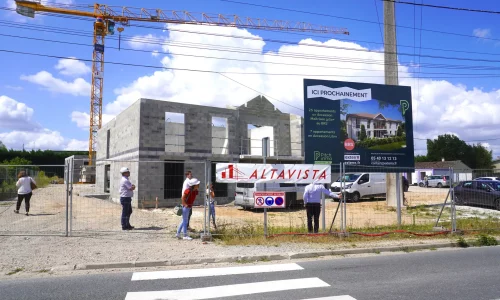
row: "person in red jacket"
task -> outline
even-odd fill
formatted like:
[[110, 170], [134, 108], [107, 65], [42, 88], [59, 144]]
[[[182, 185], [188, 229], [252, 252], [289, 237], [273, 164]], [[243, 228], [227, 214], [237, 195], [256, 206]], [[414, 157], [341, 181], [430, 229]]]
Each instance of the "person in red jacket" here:
[[189, 217], [192, 206], [199, 192], [199, 187], [200, 181], [195, 178], [191, 178], [188, 183], [189, 187], [183, 192], [182, 199], [182, 204], [183, 208], [182, 213], [182, 221], [177, 230], [176, 238], [181, 238], [180, 234], [182, 229], [184, 235], [183, 240], [191, 240], [193, 239], [187, 235], [187, 229], [189, 221]]

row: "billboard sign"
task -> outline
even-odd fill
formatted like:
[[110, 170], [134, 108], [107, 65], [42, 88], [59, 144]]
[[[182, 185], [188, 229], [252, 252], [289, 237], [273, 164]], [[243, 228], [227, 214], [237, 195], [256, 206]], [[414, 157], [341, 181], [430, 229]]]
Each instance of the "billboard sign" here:
[[223, 183], [264, 183], [268, 182], [275, 183], [310, 183], [314, 182], [321, 183], [331, 183], [331, 165], [291, 164], [261, 164], [239, 163], [216, 163], [216, 181]]
[[285, 192], [254, 192], [254, 207], [257, 208], [286, 208]]
[[352, 170], [358, 165], [360, 170], [367, 166], [372, 167], [380, 167], [403, 168], [413, 172], [414, 166], [414, 154], [411, 91], [411, 87], [349, 82], [304, 79], [304, 124], [305, 146], [305, 163], [310, 164], [329, 164], [346, 163], [346, 170]]

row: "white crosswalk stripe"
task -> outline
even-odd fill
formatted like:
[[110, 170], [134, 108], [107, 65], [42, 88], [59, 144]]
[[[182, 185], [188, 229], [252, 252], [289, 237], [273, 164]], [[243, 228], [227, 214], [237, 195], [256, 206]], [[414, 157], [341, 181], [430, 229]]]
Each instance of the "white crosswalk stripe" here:
[[[287, 279], [225, 285], [204, 287], [195, 287], [180, 289], [163, 289], [156, 291], [146, 291], [128, 292], [124, 300], [158, 300], [162, 299], [175, 300], [183, 300], [208, 299], [241, 296], [264, 293], [330, 287], [330, 284], [316, 277]], [[293, 263], [286, 264], [278, 264], [247, 266], [216, 268], [211, 268], [146, 272], [139, 272], [133, 273], [131, 280], [136, 282], [150, 280], [167, 280], [165, 281], [191, 278], [197, 278], [232, 275], [255, 274], [276, 272], [281, 273], [292, 271], [300, 271], [305, 270], [300, 265]], [[349, 295], [336, 295], [334, 296], [301, 300], [357, 300]]]
[[132, 277], [132, 281], [143, 280], [168, 279], [203, 277], [213, 276], [232, 275], [236, 275], [256, 273], [262, 273], [286, 271], [300, 270], [304, 269], [297, 264], [293, 263], [289, 264], [263, 265], [252, 266], [238, 267], [217, 268], [199, 269], [177, 270], [168, 271], [146, 272], [134, 273]]
[[182, 300], [209, 299], [224, 297], [247, 295], [260, 293], [281, 291], [311, 288], [324, 287], [331, 286], [318, 278], [302, 278], [300, 279], [283, 280], [240, 284], [189, 289], [168, 291], [142, 292], [132, 292], [127, 294], [125, 300], [147, 300], [170, 299]]

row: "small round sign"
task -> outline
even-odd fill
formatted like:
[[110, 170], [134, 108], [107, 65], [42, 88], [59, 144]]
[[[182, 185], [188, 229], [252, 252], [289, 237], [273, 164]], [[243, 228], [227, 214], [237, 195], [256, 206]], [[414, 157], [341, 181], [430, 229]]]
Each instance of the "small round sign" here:
[[284, 202], [284, 199], [281, 197], [276, 197], [275, 202], [276, 205], [278, 206], [282, 206]]
[[346, 150], [350, 151], [354, 149], [355, 148], [355, 144], [354, 140], [350, 139], [346, 139], [344, 142], [344, 146]]
[[272, 197], [267, 197], [265, 200], [266, 205], [271, 206], [274, 204], [274, 198]]
[[260, 197], [259, 197], [256, 199], [257, 205], [262, 206], [264, 203], [264, 198]]

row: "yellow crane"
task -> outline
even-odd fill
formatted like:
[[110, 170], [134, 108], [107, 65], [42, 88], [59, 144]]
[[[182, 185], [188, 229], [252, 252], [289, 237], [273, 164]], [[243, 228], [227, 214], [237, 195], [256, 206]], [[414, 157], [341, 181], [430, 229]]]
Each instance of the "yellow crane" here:
[[[93, 30], [93, 51], [92, 74], [89, 140], [89, 165], [94, 164], [97, 136], [97, 132], [102, 126], [102, 104], [104, 76], [104, 44], [106, 35], [114, 35], [116, 22], [126, 27], [132, 22], [146, 22], [203, 25], [233, 27], [282, 31], [319, 33], [324, 34], [349, 34], [347, 29], [328, 26], [314, 25], [310, 23], [278, 20], [273, 20], [245, 17], [234, 15], [210, 14], [202, 13], [198, 15], [185, 11], [139, 8], [115, 6], [110, 6], [102, 4], [95, 4], [87, 10], [70, 9], [66, 7], [59, 7], [43, 5], [40, 1], [34, 1], [16, 0], [16, 12], [24, 16], [34, 18], [36, 12], [45, 12], [57, 14], [86, 17], [94, 19]], [[120, 27], [116, 29], [120, 33], [125, 29]]]

